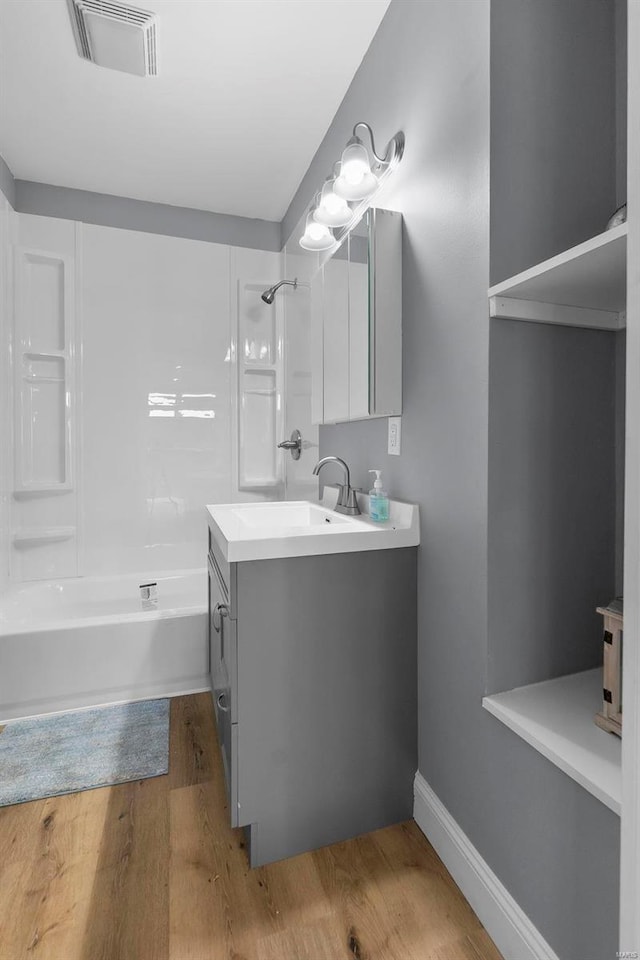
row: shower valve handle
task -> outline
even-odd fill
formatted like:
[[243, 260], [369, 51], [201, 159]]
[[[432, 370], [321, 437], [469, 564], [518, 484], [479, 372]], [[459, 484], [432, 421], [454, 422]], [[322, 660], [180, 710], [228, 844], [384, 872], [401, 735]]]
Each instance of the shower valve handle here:
[[296, 429], [293, 431], [289, 440], [285, 440], [277, 444], [278, 448], [289, 450], [293, 459], [295, 460], [299, 460], [302, 452], [302, 437], [300, 431]]

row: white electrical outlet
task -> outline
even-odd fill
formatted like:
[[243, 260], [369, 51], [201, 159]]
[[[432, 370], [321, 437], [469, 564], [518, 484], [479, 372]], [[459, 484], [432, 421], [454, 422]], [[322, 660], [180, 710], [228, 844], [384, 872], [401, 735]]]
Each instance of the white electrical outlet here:
[[401, 417], [388, 417], [388, 455], [400, 455], [401, 451]]

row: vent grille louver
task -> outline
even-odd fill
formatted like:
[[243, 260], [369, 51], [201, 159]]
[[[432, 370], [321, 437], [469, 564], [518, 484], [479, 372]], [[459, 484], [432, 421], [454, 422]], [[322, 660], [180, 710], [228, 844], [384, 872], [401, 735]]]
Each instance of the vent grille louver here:
[[90, 34], [87, 28], [87, 15], [97, 17], [127, 26], [140, 28], [142, 34], [142, 43], [144, 54], [144, 70], [124, 71], [150, 76], [157, 76], [156, 20], [152, 12], [107, 0], [67, 0], [79, 55], [83, 58], [99, 65], [99, 61], [94, 56], [91, 44]]
[[149, 75], [157, 75], [156, 41], [156, 30], [155, 21], [149, 26], [148, 44], [147, 42], [148, 51]]

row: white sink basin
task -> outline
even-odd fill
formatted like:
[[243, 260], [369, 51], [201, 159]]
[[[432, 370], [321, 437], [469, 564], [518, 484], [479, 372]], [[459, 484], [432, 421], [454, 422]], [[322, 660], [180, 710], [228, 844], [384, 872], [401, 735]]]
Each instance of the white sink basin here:
[[256, 529], [269, 528], [275, 530], [281, 530], [291, 528], [304, 528], [337, 524], [348, 522], [350, 518], [307, 501], [248, 504], [243, 504], [233, 508], [232, 513], [244, 524], [249, 528]]
[[362, 515], [354, 517], [334, 512], [338, 492], [333, 488], [326, 488], [322, 503], [306, 501], [244, 503], [212, 505], [207, 507], [210, 530], [225, 559], [232, 562], [384, 549], [419, 545], [419, 515], [417, 506], [390, 500], [390, 520], [383, 524], [375, 523], [368, 517], [368, 496], [359, 493], [358, 500]]

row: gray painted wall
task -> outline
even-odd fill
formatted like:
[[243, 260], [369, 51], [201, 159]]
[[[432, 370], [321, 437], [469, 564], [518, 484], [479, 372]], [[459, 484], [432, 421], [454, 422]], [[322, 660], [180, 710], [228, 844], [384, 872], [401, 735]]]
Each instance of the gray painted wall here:
[[[489, 641], [488, 688], [492, 692], [601, 664], [601, 622], [594, 608], [610, 599], [620, 585], [622, 569], [624, 393], [621, 397], [619, 372], [624, 364], [624, 335], [494, 320], [490, 330], [489, 557]], [[625, 172], [616, 155], [625, 138], [620, 103], [626, 103], [624, 20], [613, 0], [492, 0], [491, 213], [491, 262], [494, 279], [501, 279], [602, 231], [617, 205], [618, 177]], [[543, 66], [541, 82], [532, 82]]]
[[15, 181], [11, 171], [1, 155], [0, 156], [0, 188], [11, 205], [15, 208], [16, 203], [15, 190]]
[[624, 557], [624, 527], [625, 505], [624, 501], [625, 483], [625, 434], [626, 362], [626, 331], [621, 331], [615, 335], [615, 445], [616, 497], [615, 507], [616, 519], [615, 542], [615, 592], [616, 596], [622, 595], [624, 587], [623, 579]]
[[259, 249], [277, 251], [281, 249], [281, 225], [275, 222], [234, 216], [161, 204], [26, 181], [16, 180], [15, 185], [15, 207], [19, 212], [80, 221], [94, 224]]
[[615, 0], [615, 43], [616, 53], [615, 57], [616, 109], [615, 117], [616, 129], [616, 208], [626, 202], [627, 198], [627, 60], [628, 56], [627, 41], [627, 0]]
[[[615, 594], [620, 596], [623, 592], [624, 515], [625, 430], [626, 341], [626, 331], [616, 334], [615, 415], [616, 501], [615, 572]], [[627, 202], [627, 61], [628, 57], [627, 34], [627, 0], [615, 0], [615, 41], [616, 155], [616, 208]]]
[[492, 320], [490, 335], [488, 613], [489, 624], [487, 686], [492, 693], [597, 666], [602, 663], [602, 620], [594, 610], [615, 596], [616, 463], [615, 458], [615, 333], [503, 320]]
[[616, 207], [615, 120], [615, 9], [613, 0], [491, 0], [492, 55], [491, 60], [491, 284], [496, 283], [581, 242], [602, 231]]
[[[369, 487], [368, 468], [382, 467], [391, 494], [421, 504], [422, 542], [419, 552], [419, 638], [418, 643], [419, 769], [493, 869], [563, 960], [599, 960], [616, 952], [619, 822], [616, 816], [481, 708], [488, 668], [487, 554], [488, 550], [488, 437], [489, 325], [486, 293], [489, 282], [489, 3], [482, 0], [411, 2], [394, 0], [283, 222], [287, 237], [359, 119], [370, 121], [380, 143], [401, 127], [407, 135], [407, 152], [379, 204], [401, 210], [404, 216], [403, 275], [404, 401], [402, 456], [386, 455], [386, 419], [320, 428], [321, 455], [336, 454], [350, 462], [356, 486]], [[566, 212], [559, 221], [542, 206], [554, 203], [554, 191], [536, 196], [543, 226], [532, 236], [535, 248], [518, 250], [519, 258], [539, 259], [537, 250], [551, 240], [560, 248], [585, 237], [565, 238], [575, 230]], [[591, 29], [610, 28], [612, 19], [588, 0], [578, 6], [590, 25], [579, 28], [570, 43], [592, 42]], [[581, 77], [585, 90], [569, 81], [568, 88], [596, 105], [611, 103], [594, 74]], [[609, 188], [596, 190], [597, 218], [608, 215]], [[593, 161], [607, 178], [614, 172], [611, 157], [598, 157]], [[607, 51], [597, 53], [596, 64], [612, 62]], [[523, 73], [525, 90], [539, 79]], [[505, 251], [501, 269], [511, 271]], [[585, 218], [578, 229], [591, 233]]]
[[11, 171], [0, 154], [0, 188], [16, 211], [26, 213], [145, 232], [279, 252], [282, 247], [282, 223], [234, 216], [174, 206], [14, 179]]

